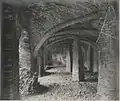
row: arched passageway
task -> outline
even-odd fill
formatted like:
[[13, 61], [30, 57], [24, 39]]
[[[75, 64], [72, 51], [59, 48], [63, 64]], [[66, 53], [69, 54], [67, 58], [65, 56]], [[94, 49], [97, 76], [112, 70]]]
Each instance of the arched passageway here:
[[[97, 81], [96, 82], [97, 76], [96, 74], [92, 74], [92, 71], [91, 73], [85, 70], [85, 67], [84, 70], [82, 73], [84, 72], [84, 81], [81, 83], [82, 78], [83, 79], [80, 75], [80, 77], [79, 79], [79, 74], [75, 73], [75, 72], [79, 71], [79, 73], [80, 73], [79, 68], [81, 68], [81, 66], [79, 67], [77, 69], [77, 67], [76, 62], [71, 59], [69, 58], [71, 58], [70, 54], [76, 58], [76, 56], [75, 54], [71, 54], [70, 51], [73, 51], [74, 53], [74, 49], [71, 49], [70, 44], [70, 40], [66, 40], [66, 41], [55, 43], [48, 47], [50, 50], [54, 50], [53, 53], [54, 58], [53, 59], [60, 62], [60, 64], [54, 65], [54, 60], [52, 66], [48, 65], [47, 67], [48, 68], [44, 70], [45, 72], [43, 76], [39, 78], [39, 80], [40, 84], [44, 87], [47, 87], [46, 90], [49, 89], [47, 93], [43, 93], [44, 96], [46, 96], [46, 100], [49, 97], [54, 99], [56, 95], [56, 99], [67, 99], [67, 100], [80, 98], [78, 97], [81, 95], [83, 99], [86, 97], [87, 100], [87, 98], [89, 99], [94, 97], [96, 93]], [[65, 53], [63, 55], [60, 51], [60, 49], [64, 46], [65, 49], [64, 50]], [[82, 95], [83, 91], [85, 93], [89, 92], [89, 95], [85, 94], [82, 96]], [[87, 85], [88, 87], [89, 85], [92, 90], [88, 91], [89, 87], [87, 89]], [[40, 98], [40, 99], [44, 98], [42, 95]], [[74, 65], [70, 64], [72, 63], [71, 60], [72, 60]], [[69, 65], [74, 66], [73, 68], [69, 67], [71, 66]], [[73, 43], [73, 45], [75, 44], [76, 46], [76, 43]], [[76, 51], [76, 49], [75, 45], [74, 47]], [[81, 56], [79, 58], [83, 59]], [[80, 80], [80, 82], [75, 82], [78, 81]], [[81, 92], [81, 94], [80, 93], [76, 93], [79, 92]], [[57, 49], [58, 52], [56, 52]], [[61, 61], [62, 59], [63, 61], [63, 62]], [[71, 70], [72, 68], [74, 70]], [[77, 56], [79, 56], [78, 54]], [[79, 64], [77, 65], [79, 66]], [[55, 50], [54, 49], [55, 47]]]
[[[85, 29], [86, 30], [82, 29], [78, 29], [74, 28], [75, 29], [69, 29], [62, 32], [62, 31], [57, 32], [53, 34], [52, 33], [50, 37], [47, 37], [50, 35], [43, 36], [43, 39], [40, 39], [45, 41], [44, 42], [43, 44], [46, 43], [44, 46], [42, 45], [42, 41], [40, 41], [36, 47], [38, 47], [40, 45], [41, 45], [40, 47], [43, 46], [43, 47], [42, 48], [47, 45], [47, 41], [48, 41], [48, 45], [52, 43], [53, 44], [60, 43], [58, 42], [63, 41], [67, 39], [73, 39], [73, 43], [71, 43], [73, 49], [75, 45], [75, 44], [73, 45], [72, 45], [76, 39], [77, 40], [78, 40], [76, 44], [78, 43], [80, 43], [80, 40], [86, 41], [94, 47], [96, 47], [97, 50], [98, 46], [95, 42], [97, 40], [98, 32], [97, 30], [93, 29], [87, 29], [89, 30]], [[83, 62], [83, 59], [81, 58], [80, 60], [79, 57], [77, 58], [79, 59], [75, 61], [77, 61], [82, 60]], [[83, 72], [82, 70], [81, 73], [79, 71], [78, 69], [78, 73], [79, 72], [78, 75], [79, 76], [79, 74], [84, 73]], [[45, 57], [41, 56], [40, 55], [41, 59], [40, 60], [44, 60], [43, 58]], [[80, 46], [80, 44], [77, 45], [79, 46], [76, 46], [76, 49]], [[81, 54], [79, 52], [78, 54], [77, 56], [79, 56]], [[78, 68], [79, 66], [81, 67], [79, 63], [78, 61]], [[44, 51], [45, 50], [39, 49], [40, 51]], [[40, 66], [38, 67], [45, 67], [42, 65]], [[43, 64], [42, 61], [39, 62], [42, 64]], [[78, 53], [79, 51], [79, 49], [80, 48], [78, 48]], [[38, 54], [42, 54], [44, 53], [40, 53]], [[78, 82], [79, 81], [79, 77], [78, 78]], [[47, 40], [44, 40], [45, 38]], [[63, 29], [65, 29], [64, 27]], [[53, 28], [52, 30], [54, 30]], [[37, 51], [36, 53], [38, 53]], [[36, 48], [35, 49], [36, 51]], [[74, 55], [74, 52], [73, 53]], [[81, 57], [83, 56], [80, 56]], [[73, 65], [74, 67], [74, 64]], [[40, 70], [41, 72], [41, 69]]]
[[[60, 3], [52, 2], [39, 3], [35, 3], [31, 4], [26, 2], [23, 7], [18, 3], [16, 3], [20, 6], [10, 5], [6, 4], [7, 8], [0, 0], [0, 10], [4, 12], [0, 14], [0, 25], [2, 29], [1, 34], [2, 40], [1, 53], [2, 51], [1, 60], [1, 72], [0, 87], [2, 92], [0, 94], [0, 99], [19, 99], [19, 87], [29, 93], [38, 89], [44, 93], [42, 97], [42, 94], [38, 95], [40, 99], [44, 98], [49, 99], [48, 96], [56, 100], [61, 99], [74, 99], [78, 100], [85, 99], [93, 100], [94, 98], [97, 100], [102, 100], [107, 99], [114, 100], [118, 99], [118, 90], [119, 86], [118, 81], [114, 78], [118, 77], [118, 53], [118, 30], [117, 26], [118, 18], [116, 4], [116, 2], [103, 2], [99, 3], [91, 2], [80, 2], [79, 4], [71, 5], [64, 5]], [[26, 37], [22, 39], [22, 33], [20, 39], [20, 34], [25, 28]], [[52, 61], [57, 57], [59, 57], [57, 61], [58, 66], [55, 66], [55, 61]], [[19, 56], [18, 58], [18, 45], [22, 46], [27, 45], [24, 47], [20, 47]], [[96, 82], [95, 83], [91, 81], [92, 76], [95, 77]], [[25, 72], [25, 77], [18, 74], [20, 69], [21, 74]], [[19, 68], [18, 63], [22, 62], [21, 69]], [[54, 72], [49, 75], [45, 75], [49, 72]], [[22, 59], [20, 61], [18, 60], [22, 55]], [[19, 86], [19, 75], [21, 84]], [[51, 84], [49, 81], [50, 79], [53, 84], [53, 86]], [[94, 94], [91, 91], [92, 87], [93, 89]], [[68, 98], [67, 94], [68, 92], [70, 96]], [[87, 95], [88, 92], [93, 94]], [[51, 93], [52, 94], [56, 95], [51, 97]], [[61, 68], [60, 64], [64, 64]], [[90, 87], [90, 91], [86, 89]], [[22, 88], [21, 85], [26, 85]], [[55, 90], [48, 89], [49, 87]], [[58, 98], [55, 97], [58, 93]], [[85, 87], [85, 90], [81, 89]], [[25, 68], [26, 71], [24, 71], [24, 66]], [[47, 88], [44, 86], [49, 86]], [[4, 1], [8, 3], [8, 1]], [[47, 91], [43, 91], [47, 89]], [[58, 89], [57, 91], [54, 89]], [[52, 87], [54, 86], [57, 88]], [[27, 46], [27, 52], [26, 48]]]
[[36, 56], [38, 52], [42, 45], [43, 43], [44, 45], [44, 43], [51, 35], [60, 30], [71, 25], [81, 22], [79, 23], [83, 23], [84, 21], [88, 21], [96, 18], [97, 15], [98, 17], [97, 12], [92, 13], [94, 14], [89, 13], [91, 14], [86, 15], [86, 17], [79, 17], [72, 20], [68, 21], [64, 23], [62, 23], [56, 26], [56, 28], [52, 27], [54, 28], [51, 28], [51, 30], [45, 33], [43, 37], [35, 48], [34, 52], [34, 56]]

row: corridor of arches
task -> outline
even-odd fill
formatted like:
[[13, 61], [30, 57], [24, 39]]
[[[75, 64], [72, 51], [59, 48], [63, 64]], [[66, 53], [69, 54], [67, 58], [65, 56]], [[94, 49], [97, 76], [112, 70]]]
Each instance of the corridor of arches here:
[[118, 100], [119, 91], [118, 76], [118, 66], [119, 40], [118, 27], [118, 8], [117, 1], [110, 1], [112, 2], [103, 1], [99, 2], [99, 0], [94, 1], [78, 1], [70, 2], [63, 0], [64, 4], [58, 0], [54, 1], [32, 0], [28, 1], [10, 0], [12, 1], [6, 0], [4, 1], [0, 1], [0, 23], [1, 43], [1, 66], [0, 73], [1, 71], [0, 88], [0, 99], [12, 99], [35, 100], [46, 100], [46, 101], [50, 99], [55, 100]]

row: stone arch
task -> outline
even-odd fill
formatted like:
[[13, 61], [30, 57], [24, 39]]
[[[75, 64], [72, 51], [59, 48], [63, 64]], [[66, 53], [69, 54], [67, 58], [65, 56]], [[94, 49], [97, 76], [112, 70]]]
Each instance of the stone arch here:
[[39, 50], [45, 41], [50, 37], [52, 36], [50, 35], [56, 34], [54, 33], [62, 29], [71, 25], [73, 25], [77, 23], [83, 23], [83, 22], [98, 18], [98, 16], [97, 12], [93, 12], [93, 13], [88, 14], [85, 16], [81, 16], [67, 21], [63, 23], [59, 24], [56, 26], [52, 28], [46, 32], [45, 31], [44, 35], [40, 40], [36, 46], [34, 50], [34, 56], [36, 56]]
[[[56, 38], [54, 35], [55, 39], [50, 42], [46, 45], [45, 46], [45, 47], [50, 48], [56, 47], [58, 45], [62, 44], [66, 45], [64, 44], [69, 45], [70, 41], [71, 43], [70, 39], [75, 40], [76, 40], [77, 37], [80, 41], [80, 44], [82, 41], [82, 44], [85, 44], [92, 47], [94, 50], [96, 54], [98, 54], [99, 48], [99, 46], [93, 41], [87, 38], [82, 37], [81, 39], [81, 36], [72, 34], [68, 35], [63, 35], [62, 37], [60, 36]], [[51, 38], [52, 38], [52, 37], [51, 36]], [[69, 42], [68, 43], [68, 41], [69, 41]], [[82, 49], [82, 51], [83, 51], [83, 50]], [[87, 58], [87, 57], [86, 56], [86, 58]]]
[[76, 34], [74, 35], [85, 36], [91, 36], [95, 38], [95, 40], [98, 35], [97, 33], [99, 32], [97, 30], [89, 29], [78, 29], [74, 28], [76, 29], [70, 29], [63, 31], [65, 30], [58, 32], [54, 33], [56, 34], [51, 35], [51, 37], [61, 36], [63, 35], [74, 34], [72, 35]]
[[51, 46], [51, 43], [54, 44], [58, 43], [62, 41], [65, 41], [67, 39], [76, 39], [74, 38], [79, 37], [80, 41], [87, 44], [92, 46], [95, 50], [98, 50], [99, 48], [99, 46], [93, 41], [87, 38], [83, 38], [85, 37], [81, 38], [79, 35], [69, 34], [71, 35], [66, 35], [66, 37], [64, 37], [64, 36], [59, 38], [59, 37], [51, 42], [47, 44], [49, 45], [50, 44]]

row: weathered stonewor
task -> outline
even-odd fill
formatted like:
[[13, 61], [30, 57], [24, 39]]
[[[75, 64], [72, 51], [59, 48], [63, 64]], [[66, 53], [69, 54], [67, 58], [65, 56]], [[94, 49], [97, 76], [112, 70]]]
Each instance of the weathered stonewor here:
[[67, 72], [71, 73], [72, 71], [72, 45], [68, 45], [67, 49], [66, 50], [66, 72]]
[[33, 69], [34, 67], [32, 69], [32, 64], [31, 60], [33, 59], [32, 56], [31, 46], [30, 41], [31, 41], [30, 38], [30, 14], [25, 8], [22, 8], [20, 11], [20, 13], [18, 21], [20, 25], [20, 30], [21, 28], [20, 32], [19, 45], [19, 68], [20, 66], [19, 71], [20, 78], [19, 82], [19, 86], [20, 94], [24, 95], [28, 94], [28, 86], [31, 79], [32, 75], [34, 71]]
[[96, 98], [98, 100], [118, 100], [116, 96], [117, 96], [117, 79], [116, 79], [118, 75], [117, 71], [118, 69], [116, 68], [118, 68], [117, 64], [116, 59], [118, 52], [116, 42], [118, 41], [116, 36], [117, 32], [116, 30], [117, 26], [117, 21], [115, 16], [114, 7], [113, 9], [111, 5], [108, 9], [107, 16], [105, 20], [106, 21], [103, 27], [103, 30], [100, 36], [100, 38], [98, 44], [99, 44], [101, 49], [100, 56], [100, 64], [99, 71], [98, 86], [98, 90]]
[[30, 48], [29, 35], [27, 29], [22, 29], [21, 36], [19, 40], [19, 65], [20, 69], [19, 67], [19, 73], [20, 77], [19, 86], [20, 94], [24, 95], [28, 93], [28, 84], [31, 78], [30, 78], [32, 73], [31, 70], [31, 53]]
[[74, 40], [73, 43], [73, 49], [72, 47], [73, 51], [72, 49], [73, 57], [73, 62], [72, 75], [72, 80], [75, 81], [84, 81], [84, 66], [83, 59], [82, 50], [80, 46], [80, 42], [78, 40]]
[[2, 29], [3, 27], [2, 42], [2, 77], [3, 77], [2, 81], [3, 85], [2, 90], [2, 98], [0, 98], [4, 100], [13, 99], [19, 99], [19, 73], [18, 58], [19, 54], [18, 56], [18, 40], [16, 36], [16, 31], [15, 27], [14, 27], [16, 23], [15, 22], [15, 14], [16, 16], [15, 9], [13, 7], [7, 4], [3, 4], [3, 24], [4, 22]]
[[44, 68], [45, 64], [44, 66], [44, 59], [45, 61], [44, 56], [44, 51], [43, 47], [42, 47], [37, 57], [37, 70], [39, 70], [35, 72], [37, 72], [39, 77], [45, 76], [44, 75], [44, 74], [45, 70], [44, 72], [45, 66]]
[[[30, 7], [28, 8], [31, 10], [32, 14], [31, 23], [30, 25], [32, 30], [31, 31], [31, 41], [34, 48], [38, 43], [40, 39], [41, 40], [45, 33], [50, 31], [50, 29], [56, 28], [58, 28], [54, 26], [56, 26], [63, 23], [64, 22], [66, 22], [73, 19], [82, 16], [80, 17], [87, 15], [85, 14], [90, 14], [92, 12], [96, 11], [96, 7], [91, 4], [93, 3], [84, 3], [82, 4], [86, 7], [81, 7], [81, 4], [75, 5], [71, 5], [69, 8], [68, 6], [59, 4], [52, 2], [53, 3], [41, 4], [42, 5], [38, 4], [39, 5], [35, 4], [34, 4]], [[66, 26], [68, 26], [67, 23]]]
[[93, 73], [98, 72], [98, 50], [97, 52], [94, 48], [93, 53], [93, 72], [95, 72]]

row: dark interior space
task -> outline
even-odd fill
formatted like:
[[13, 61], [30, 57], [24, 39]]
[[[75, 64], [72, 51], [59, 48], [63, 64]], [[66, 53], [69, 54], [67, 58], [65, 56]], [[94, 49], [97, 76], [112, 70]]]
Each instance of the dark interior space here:
[[113, 0], [109, 1], [99, 0], [0, 0], [0, 38], [1, 42], [0, 51], [0, 100], [36, 100], [43, 101], [56, 100], [54, 101], [69, 100], [67, 101], [74, 100], [119, 100], [119, 38], [118, 21], [119, 23], [118, 14], [118, 0]]

